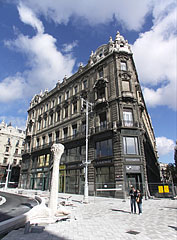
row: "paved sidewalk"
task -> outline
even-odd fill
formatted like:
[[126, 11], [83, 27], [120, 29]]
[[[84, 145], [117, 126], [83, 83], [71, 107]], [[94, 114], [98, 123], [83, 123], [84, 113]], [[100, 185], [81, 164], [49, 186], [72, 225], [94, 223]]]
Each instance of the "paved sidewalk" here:
[[134, 214], [130, 214], [130, 204], [128, 198], [125, 202], [120, 199], [107, 198], [93, 197], [89, 197], [89, 204], [82, 204], [83, 196], [67, 194], [59, 194], [59, 203], [64, 198], [72, 195], [73, 205], [67, 207], [71, 212], [71, 218], [65, 221], [60, 221], [53, 224], [42, 225], [46, 227], [42, 233], [32, 233], [24, 234], [24, 228], [18, 229], [11, 232], [2, 239], [5, 240], [72, 240], [117, 240], [140, 239], [146, 240], [150, 239], [158, 240], [162, 239], [169, 240], [177, 240], [177, 200], [165, 199], [152, 199], [143, 201], [143, 215]]

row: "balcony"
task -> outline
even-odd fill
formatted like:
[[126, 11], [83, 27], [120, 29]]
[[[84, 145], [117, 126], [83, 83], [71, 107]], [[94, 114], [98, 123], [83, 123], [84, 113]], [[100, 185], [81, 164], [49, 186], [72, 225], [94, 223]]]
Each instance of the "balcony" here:
[[134, 99], [133, 94], [132, 92], [128, 91], [122, 91], [122, 98], [126, 100], [133, 100]]
[[136, 122], [128, 120], [121, 120], [123, 121], [119, 121], [118, 127], [132, 128], [133, 126], [133, 128], [136, 127], [136, 129], [139, 125], [137, 121]]
[[99, 108], [103, 108], [107, 106], [108, 104], [108, 102], [105, 98], [105, 97], [101, 98], [100, 98], [95, 101], [95, 106], [94, 107], [95, 109]]
[[105, 131], [112, 130], [112, 123], [110, 122], [108, 123], [104, 123], [99, 126], [96, 127], [91, 129], [91, 134], [99, 133]]

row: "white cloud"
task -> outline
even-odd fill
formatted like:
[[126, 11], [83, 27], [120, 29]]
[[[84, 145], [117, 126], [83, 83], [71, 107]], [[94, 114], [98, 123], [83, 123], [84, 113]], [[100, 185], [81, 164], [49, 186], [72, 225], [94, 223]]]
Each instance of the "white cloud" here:
[[72, 51], [74, 47], [78, 46], [78, 41], [76, 40], [74, 41], [72, 42], [74, 43], [68, 44], [63, 44], [63, 48], [62, 51], [67, 53]]
[[5, 78], [1, 83], [0, 81], [0, 102], [7, 102], [18, 99], [23, 97], [23, 91], [25, 84], [23, 77], [19, 76], [18, 77], [18, 73], [16, 76], [12, 77]]
[[5, 79], [0, 83], [0, 90], [4, 91], [0, 97], [0, 101], [7, 101], [20, 98], [24, 96], [27, 97], [31, 97], [42, 89], [48, 88], [50, 89], [54, 87], [58, 79], [62, 80], [65, 75], [69, 76], [72, 74], [72, 70], [75, 63], [75, 59], [68, 53], [64, 55], [57, 49], [56, 44], [56, 39], [50, 35], [42, 33], [43, 25], [39, 26], [39, 22], [35, 15], [27, 8], [21, 5], [19, 9], [21, 20], [24, 20], [24, 23], [28, 23], [32, 26], [38, 30], [37, 34], [31, 38], [22, 34], [18, 35], [18, 37], [14, 40], [10, 40], [5, 42], [6, 46], [15, 50], [15, 51], [19, 51], [26, 55], [27, 59], [27, 70], [21, 73], [20, 77], [12, 76]]
[[[144, 93], [145, 99], [147, 103], [150, 107], [161, 105], [165, 105], [173, 109], [177, 109], [176, 98], [176, 93], [177, 89], [176, 82], [176, 40], [177, 42], [176, 33], [176, 6], [173, 5], [174, 1], [157, 1], [154, 7], [154, 25], [151, 30], [140, 35], [138, 39], [135, 42], [132, 47], [134, 54], [134, 56], [141, 83], [144, 85]], [[162, 10], [160, 11], [158, 10], [158, 6]]]
[[33, 28], [37, 29], [38, 33], [42, 33], [44, 32], [44, 28], [42, 23], [35, 15], [31, 9], [27, 8], [24, 4], [20, 3], [18, 7], [18, 9], [21, 21], [32, 26]]
[[165, 137], [157, 137], [156, 140], [157, 147], [159, 156], [165, 155], [173, 151], [174, 151], [175, 142], [172, 140]]
[[[26, 0], [25, 3], [28, 7], [32, 8], [36, 13], [40, 15], [40, 14], [44, 15], [47, 19], [51, 19], [58, 24], [62, 23], [67, 24], [71, 17], [74, 17], [75, 20], [82, 18], [87, 23], [93, 26], [97, 24], [103, 23], [107, 23], [111, 21], [115, 18], [118, 22], [124, 25], [124, 27], [130, 30], [140, 30], [144, 23], [145, 17], [151, 8], [152, 0], [137, 0], [131, 1], [127, 0], [121, 1], [123, 0], [96, 0], [98, 1], [92, 0], [79, 0], [75, 1], [71, 0], [62, 1], [54, 0], [37, 0], [39, 1], [33, 0]], [[84, 22], [83, 21], [76, 22], [80, 24]]]

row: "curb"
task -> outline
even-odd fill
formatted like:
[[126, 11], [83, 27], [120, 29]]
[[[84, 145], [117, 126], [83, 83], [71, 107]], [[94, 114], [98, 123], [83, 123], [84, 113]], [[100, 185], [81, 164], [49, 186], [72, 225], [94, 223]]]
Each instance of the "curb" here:
[[[26, 213], [13, 218], [7, 220], [2, 222], [0, 222], [0, 237], [5, 235], [7, 233], [11, 231], [19, 228], [24, 226], [26, 222], [30, 220], [30, 213], [32, 209], [34, 209], [33, 207], [31, 210]], [[43, 204], [43, 200], [38, 196], [36, 196], [33, 198], [41, 204], [37, 205], [38, 206], [42, 204]], [[11, 194], [21, 195], [23, 194], [19, 194], [13, 193]], [[22, 195], [26, 197], [28, 196], [24, 195]]]

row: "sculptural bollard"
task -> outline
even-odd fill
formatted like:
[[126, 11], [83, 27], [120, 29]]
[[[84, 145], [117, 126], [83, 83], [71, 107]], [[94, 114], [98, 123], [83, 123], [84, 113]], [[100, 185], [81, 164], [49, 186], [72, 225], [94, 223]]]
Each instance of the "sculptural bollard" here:
[[51, 183], [50, 197], [49, 202], [49, 208], [50, 210], [52, 215], [54, 215], [57, 211], [58, 195], [59, 177], [59, 166], [61, 157], [64, 151], [64, 145], [60, 144], [53, 144], [51, 148], [51, 150], [53, 153], [53, 167]]

